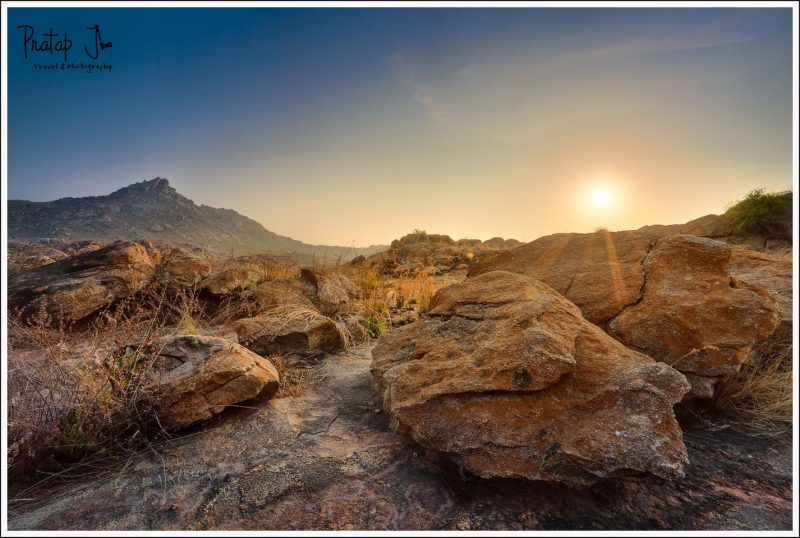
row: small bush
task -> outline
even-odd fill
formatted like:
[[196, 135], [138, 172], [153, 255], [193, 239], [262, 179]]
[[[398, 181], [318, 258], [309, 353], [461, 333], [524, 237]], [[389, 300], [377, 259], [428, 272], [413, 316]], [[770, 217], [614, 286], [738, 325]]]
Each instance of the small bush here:
[[375, 315], [367, 315], [361, 318], [360, 322], [369, 336], [373, 338], [378, 338], [389, 329], [389, 325], [385, 319], [381, 316]]
[[791, 191], [772, 193], [766, 193], [764, 189], [755, 189], [749, 193], [742, 199], [729, 207], [724, 215], [732, 222], [735, 233], [743, 234], [747, 233], [760, 234], [780, 239], [792, 239], [792, 195]]

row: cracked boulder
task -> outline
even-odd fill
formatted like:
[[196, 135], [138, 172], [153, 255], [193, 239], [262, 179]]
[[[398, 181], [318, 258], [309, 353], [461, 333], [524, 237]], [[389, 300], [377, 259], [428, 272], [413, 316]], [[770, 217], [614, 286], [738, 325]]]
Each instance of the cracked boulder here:
[[677, 235], [659, 240], [642, 264], [647, 277], [641, 300], [623, 311], [608, 324], [608, 332], [624, 343], [687, 374], [693, 388], [692, 395], [699, 398], [712, 398], [714, 385], [720, 377], [737, 372], [755, 343], [762, 342], [772, 335], [778, 324], [778, 316], [774, 302], [764, 288], [732, 278], [729, 274], [731, 247], [715, 240], [687, 235]]
[[438, 291], [432, 300], [429, 319], [401, 327], [383, 335], [372, 353], [371, 371], [394, 428], [426, 448], [431, 456], [449, 459], [463, 469], [484, 478], [501, 477], [559, 482], [573, 486], [586, 486], [605, 479], [648, 474], [667, 479], [681, 478], [688, 457], [672, 408], [689, 389], [689, 383], [678, 371], [624, 346], [584, 319], [579, 309], [548, 286], [532, 278], [504, 271], [491, 271]]
[[9, 308], [13, 311], [18, 311], [23, 318], [31, 318], [44, 311], [51, 323], [68, 323], [79, 321], [120, 300], [140, 290], [152, 281], [155, 271], [153, 264], [144, 247], [136, 242], [120, 242], [97, 250], [65, 258], [59, 261], [23, 273], [9, 279], [8, 298]]
[[687, 235], [659, 237], [648, 232], [631, 231], [588, 234], [558, 234], [542, 238], [515, 249], [503, 251], [471, 267], [470, 276], [497, 269], [513, 271], [542, 280], [578, 306], [586, 319], [606, 328], [610, 334], [626, 345], [684, 372], [692, 384], [691, 397], [711, 398], [719, 378], [736, 372], [753, 347], [772, 337], [779, 322], [775, 300], [755, 276], [731, 277], [731, 246], [718, 241]]
[[202, 336], [171, 336], [158, 339], [148, 347], [147, 352], [156, 358], [147, 374], [149, 386], [154, 389], [160, 424], [168, 428], [180, 428], [208, 419], [221, 412], [227, 407], [259, 396], [266, 397], [272, 395], [279, 386], [279, 374], [273, 365], [267, 360], [239, 345], [222, 338]]

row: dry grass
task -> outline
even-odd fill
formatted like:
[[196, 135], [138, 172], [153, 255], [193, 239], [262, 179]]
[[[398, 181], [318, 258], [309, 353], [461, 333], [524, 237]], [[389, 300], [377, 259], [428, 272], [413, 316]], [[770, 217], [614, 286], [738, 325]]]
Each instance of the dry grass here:
[[299, 273], [299, 268], [290, 257], [285, 257], [264, 254], [258, 255], [243, 256], [236, 258], [230, 257], [223, 260], [217, 270], [220, 271], [228, 269], [243, 269], [248, 277], [242, 282], [243, 286], [251, 288], [259, 285], [264, 282], [280, 279], [296, 277]]
[[431, 299], [436, 291], [431, 277], [424, 274], [417, 274], [415, 275], [408, 275], [399, 277], [395, 283], [396, 297], [396, 304], [397, 308], [401, 308], [413, 305], [417, 305], [422, 314], [428, 311]]
[[716, 388], [713, 403], [714, 407], [735, 421], [735, 425], [753, 434], [769, 436], [779, 435], [791, 429], [793, 420], [792, 411], [793, 398], [792, 387], [792, 344], [782, 344], [773, 349], [753, 354], [751, 360], [745, 363], [739, 372], [727, 378]]
[[289, 362], [284, 356], [276, 355], [268, 358], [280, 375], [280, 385], [274, 397], [278, 398], [302, 396], [307, 393], [313, 377], [311, 368], [305, 367], [300, 368], [296, 367], [291, 367]]
[[[131, 298], [104, 312], [94, 320], [89, 329], [80, 333], [71, 333], [63, 326], [53, 327], [51, 321], [43, 317], [24, 321], [13, 315], [9, 317], [8, 360], [8, 421], [9, 473], [65, 467], [79, 469], [109, 458], [117, 458], [138, 450], [158, 437], [167, 435], [159, 425], [152, 396], [157, 388], [142, 382], [153, 359], [145, 355], [144, 348], [160, 335], [171, 314], [162, 296], [156, 298], [144, 295]], [[177, 310], [192, 308], [183, 303]], [[189, 323], [184, 315], [184, 325]]]
[[[361, 290], [361, 298], [354, 307], [361, 319], [362, 325], [370, 336], [378, 337], [397, 323], [407, 322], [409, 316], [408, 309], [414, 309], [414, 318], [429, 311], [431, 300], [437, 289], [444, 284], [444, 280], [437, 285], [433, 277], [420, 272], [403, 275], [396, 278], [388, 276], [365, 263], [350, 270], [350, 275]], [[406, 310], [398, 314], [397, 310]]]
[[365, 263], [350, 270], [350, 274], [360, 291], [361, 297], [353, 307], [354, 311], [360, 318], [359, 324], [370, 337], [376, 338], [391, 328], [391, 318], [389, 305], [390, 287], [389, 280], [369, 264]]

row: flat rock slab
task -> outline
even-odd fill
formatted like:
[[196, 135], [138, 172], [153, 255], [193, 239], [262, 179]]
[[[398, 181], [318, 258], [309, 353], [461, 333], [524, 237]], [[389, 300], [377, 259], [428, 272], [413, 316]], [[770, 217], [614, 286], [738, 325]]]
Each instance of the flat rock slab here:
[[389, 430], [387, 414], [374, 412], [380, 405], [369, 370], [371, 346], [362, 346], [349, 353], [327, 358], [316, 367], [315, 383], [305, 396], [270, 400], [258, 408], [229, 410], [160, 448], [159, 456], [144, 454], [106, 476], [89, 478], [23, 497], [37, 500], [9, 503], [9, 529], [136, 530], [222, 529], [249, 530], [320, 529], [350, 530], [445, 529], [455, 530], [650, 529], [792, 529], [792, 460], [790, 444], [750, 437], [733, 431], [687, 431], [684, 437], [690, 461], [685, 477], [674, 482], [625, 480], [598, 484], [583, 490], [537, 482], [459, 477], [458, 471], [438, 467], [426, 459], [418, 446]]

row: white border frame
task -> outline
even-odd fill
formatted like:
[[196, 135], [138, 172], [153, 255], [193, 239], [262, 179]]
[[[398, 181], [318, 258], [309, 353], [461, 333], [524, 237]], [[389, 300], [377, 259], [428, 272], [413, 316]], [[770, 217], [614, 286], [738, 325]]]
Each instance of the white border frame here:
[[601, 2], [514, 1], [429, 1], [363, 1], [301, 1], [297, 2], [233, 1], [121, 1], [117, 2], [105, 1], [3, 1], [2, 6], [2, 27], [0, 33], [2, 48], [2, 177], [0, 188], [2, 199], [2, 242], [0, 316], [2, 340], [2, 451], [2, 521], [3, 536], [192, 536], [196, 535], [223, 536], [234, 534], [242, 536], [325, 536], [333, 534], [355, 536], [393, 535], [398, 536], [488, 536], [505, 535], [534, 536], [540, 535], [569, 536], [781, 536], [798, 536], [798, 336], [797, 327], [793, 326], [793, 390], [794, 394], [793, 461], [793, 529], [789, 531], [233, 531], [58, 531], [8, 531], [6, 467], [7, 463], [7, 294], [7, 269], [8, 133], [8, 44], [7, 11], [9, 7], [89, 7], [93, 8], [114, 7], [251, 7], [317, 7], [321, 8], [344, 7], [374, 8], [389, 7], [423, 8], [490, 7], [560, 7], [564, 8], [601, 7], [679, 8], [708, 7], [722, 8], [727, 7], [779, 7], [792, 9], [793, 31], [793, 158], [792, 182], [794, 199], [793, 278], [793, 312], [798, 313], [798, 141], [798, 40], [798, 3], [782, 1], [711, 2], [670, 1], [638, 2], [610, 1]]

